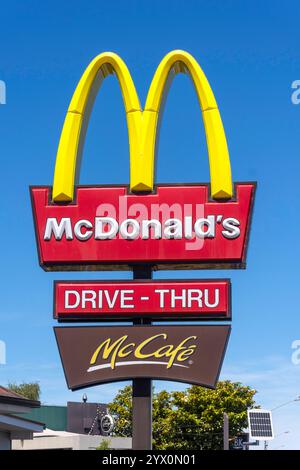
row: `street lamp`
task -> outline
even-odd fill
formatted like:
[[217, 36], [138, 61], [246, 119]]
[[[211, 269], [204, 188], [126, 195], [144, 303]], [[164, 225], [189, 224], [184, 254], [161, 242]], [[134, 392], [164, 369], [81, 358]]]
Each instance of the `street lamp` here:
[[[297, 397], [293, 399], [288, 401], [289, 402], [284, 402], [284, 403], [277, 406], [272, 409], [271, 408], [271, 413], [272, 412], [282, 407], [297, 401], [300, 401], [300, 395], [297, 396]], [[267, 450], [268, 446], [267, 441], [264, 441], [264, 450]]]
[[280, 433], [276, 435], [275, 434], [275, 438], [276, 438], [284, 434], [289, 434], [290, 433], [289, 429], [288, 431], [285, 431]]
[[298, 396], [292, 400], [289, 401], [277, 406], [271, 410], [272, 412], [282, 407], [294, 402], [299, 401], [300, 401], [300, 395]]
[[[288, 430], [283, 432], [282, 432], [274, 436], [274, 438], [276, 438], [280, 436], [285, 434], [289, 434], [291, 432]], [[264, 450], [267, 450], [268, 449], [268, 445], [267, 441], [264, 441]], [[283, 447], [285, 446], [281, 446], [279, 447]], [[276, 450], [278, 449], [273, 449]]]
[[86, 403], [88, 399], [86, 393], [84, 393], [82, 397], [83, 404], [84, 403]]

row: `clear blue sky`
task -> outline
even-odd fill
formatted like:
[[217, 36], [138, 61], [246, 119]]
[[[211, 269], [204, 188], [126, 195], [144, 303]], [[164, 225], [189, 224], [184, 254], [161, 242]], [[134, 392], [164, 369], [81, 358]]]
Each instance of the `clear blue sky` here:
[[[31, 0], [26, 2], [11, 1], [1, 8], [0, 49], [0, 78], [7, 84], [7, 104], [0, 106], [1, 206], [1, 278], [0, 339], [7, 343], [7, 365], [0, 367], [0, 382], [38, 380], [42, 389], [42, 402], [61, 405], [68, 399], [80, 398], [82, 394], [69, 392], [66, 387], [52, 329], [52, 283], [53, 279], [129, 278], [131, 274], [79, 273], [44, 273], [38, 265], [28, 188], [29, 184], [52, 184], [57, 145], [68, 104], [77, 82], [89, 61], [98, 53], [109, 50], [119, 53], [129, 66], [142, 103], [156, 67], [166, 52], [176, 48], [185, 49], [195, 56], [206, 73], [216, 95], [226, 131], [235, 181], [258, 180], [258, 188], [246, 271], [157, 273], [156, 277], [210, 277], [231, 276], [233, 285], [233, 330], [221, 377], [242, 381], [258, 389], [257, 401], [269, 409], [300, 394], [300, 367], [291, 363], [291, 341], [300, 339], [299, 294], [299, 151], [300, 107], [291, 103], [291, 83], [300, 77], [299, 27], [300, 15], [299, 1], [263, 1], [118, 1], [104, 2], [62, 1], [40, 2]], [[157, 177], [159, 182], [193, 182], [210, 180], [201, 116], [193, 88], [186, 77], [178, 76], [174, 82], [169, 95], [161, 132]], [[127, 132], [122, 100], [115, 78], [106, 79], [97, 99], [88, 131], [81, 177], [81, 183], [127, 183], [129, 167]], [[274, 413], [277, 434], [290, 430], [289, 434], [277, 438], [272, 447], [300, 448], [300, 402], [286, 406]], [[87, 391], [90, 400], [110, 401], [121, 383], [94, 388]], [[176, 384], [156, 383], [157, 387], [177, 388]]]

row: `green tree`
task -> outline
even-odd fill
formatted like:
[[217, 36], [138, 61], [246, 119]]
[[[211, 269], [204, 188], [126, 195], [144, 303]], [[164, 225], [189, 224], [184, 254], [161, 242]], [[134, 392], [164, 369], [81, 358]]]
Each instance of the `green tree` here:
[[[153, 448], [158, 449], [189, 449], [193, 450], [200, 449], [223, 449], [223, 417], [225, 412], [229, 415], [230, 437], [234, 437], [247, 427], [247, 409], [255, 407], [254, 395], [256, 391], [237, 382], [225, 381], [220, 381], [215, 390], [212, 390], [197, 386], [191, 386], [184, 391], [170, 393], [165, 390], [153, 395]], [[127, 386], [121, 390], [109, 406], [111, 412], [118, 417], [114, 431], [116, 435], [131, 436], [131, 415], [132, 411], [131, 386]]]
[[96, 449], [97, 450], [106, 450], [110, 449], [110, 440], [108, 439], [103, 439], [99, 445]]
[[115, 425], [113, 431], [115, 435], [127, 437], [131, 436], [132, 423], [131, 419], [132, 411], [132, 386], [126, 386], [118, 392], [113, 402], [109, 405], [109, 409], [112, 415], [116, 416]]
[[8, 384], [8, 388], [14, 392], [19, 394], [23, 396], [25, 398], [38, 401], [40, 398], [40, 392], [41, 392], [39, 383], [38, 382], [34, 382], [26, 383], [25, 382], [18, 384], [14, 383], [10, 383]]

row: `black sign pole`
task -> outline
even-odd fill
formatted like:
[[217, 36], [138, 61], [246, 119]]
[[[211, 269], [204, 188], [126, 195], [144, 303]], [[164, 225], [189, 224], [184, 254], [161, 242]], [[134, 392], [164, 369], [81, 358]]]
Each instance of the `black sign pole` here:
[[[152, 380], [145, 378], [133, 378], [132, 397], [132, 448], [135, 450], [152, 450]], [[152, 266], [137, 266], [133, 268], [133, 280], [152, 279]], [[133, 325], [142, 325], [151, 324], [151, 319], [145, 318], [134, 319]]]

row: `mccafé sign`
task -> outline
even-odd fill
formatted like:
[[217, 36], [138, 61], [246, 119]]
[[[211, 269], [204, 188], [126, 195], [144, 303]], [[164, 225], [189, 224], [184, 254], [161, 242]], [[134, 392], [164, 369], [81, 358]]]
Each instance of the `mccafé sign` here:
[[[150, 264], [156, 268], [196, 268], [245, 267], [246, 253], [255, 188], [255, 183], [232, 183], [229, 157], [225, 135], [219, 111], [211, 88], [201, 68], [191, 55], [182, 51], [173, 51], [166, 56], [159, 65], [151, 83], [144, 110], [142, 110], [131, 76], [124, 62], [114, 53], [102, 53], [94, 59], [83, 74], [72, 98], [65, 120], [58, 149], [53, 187], [31, 187], [31, 194], [40, 264], [45, 270], [118, 269], [127, 269], [137, 264]], [[154, 184], [154, 167], [157, 129], [162, 106], [170, 79], [178, 72], [189, 73], [195, 87], [201, 108], [206, 133], [210, 167], [211, 184]], [[91, 107], [96, 89], [106, 75], [112, 73], [117, 76], [122, 92], [127, 120], [130, 149], [130, 186], [75, 186], [75, 176]]]
[[125, 380], [129, 378], [145, 377], [186, 382], [214, 388], [219, 375], [230, 331], [230, 326], [198, 326], [192, 325], [179, 327], [175, 326], [165, 326], [89, 327], [55, 327], [55, 333], [61, 357], [68, 386], [73, 390], [101, 383]]

